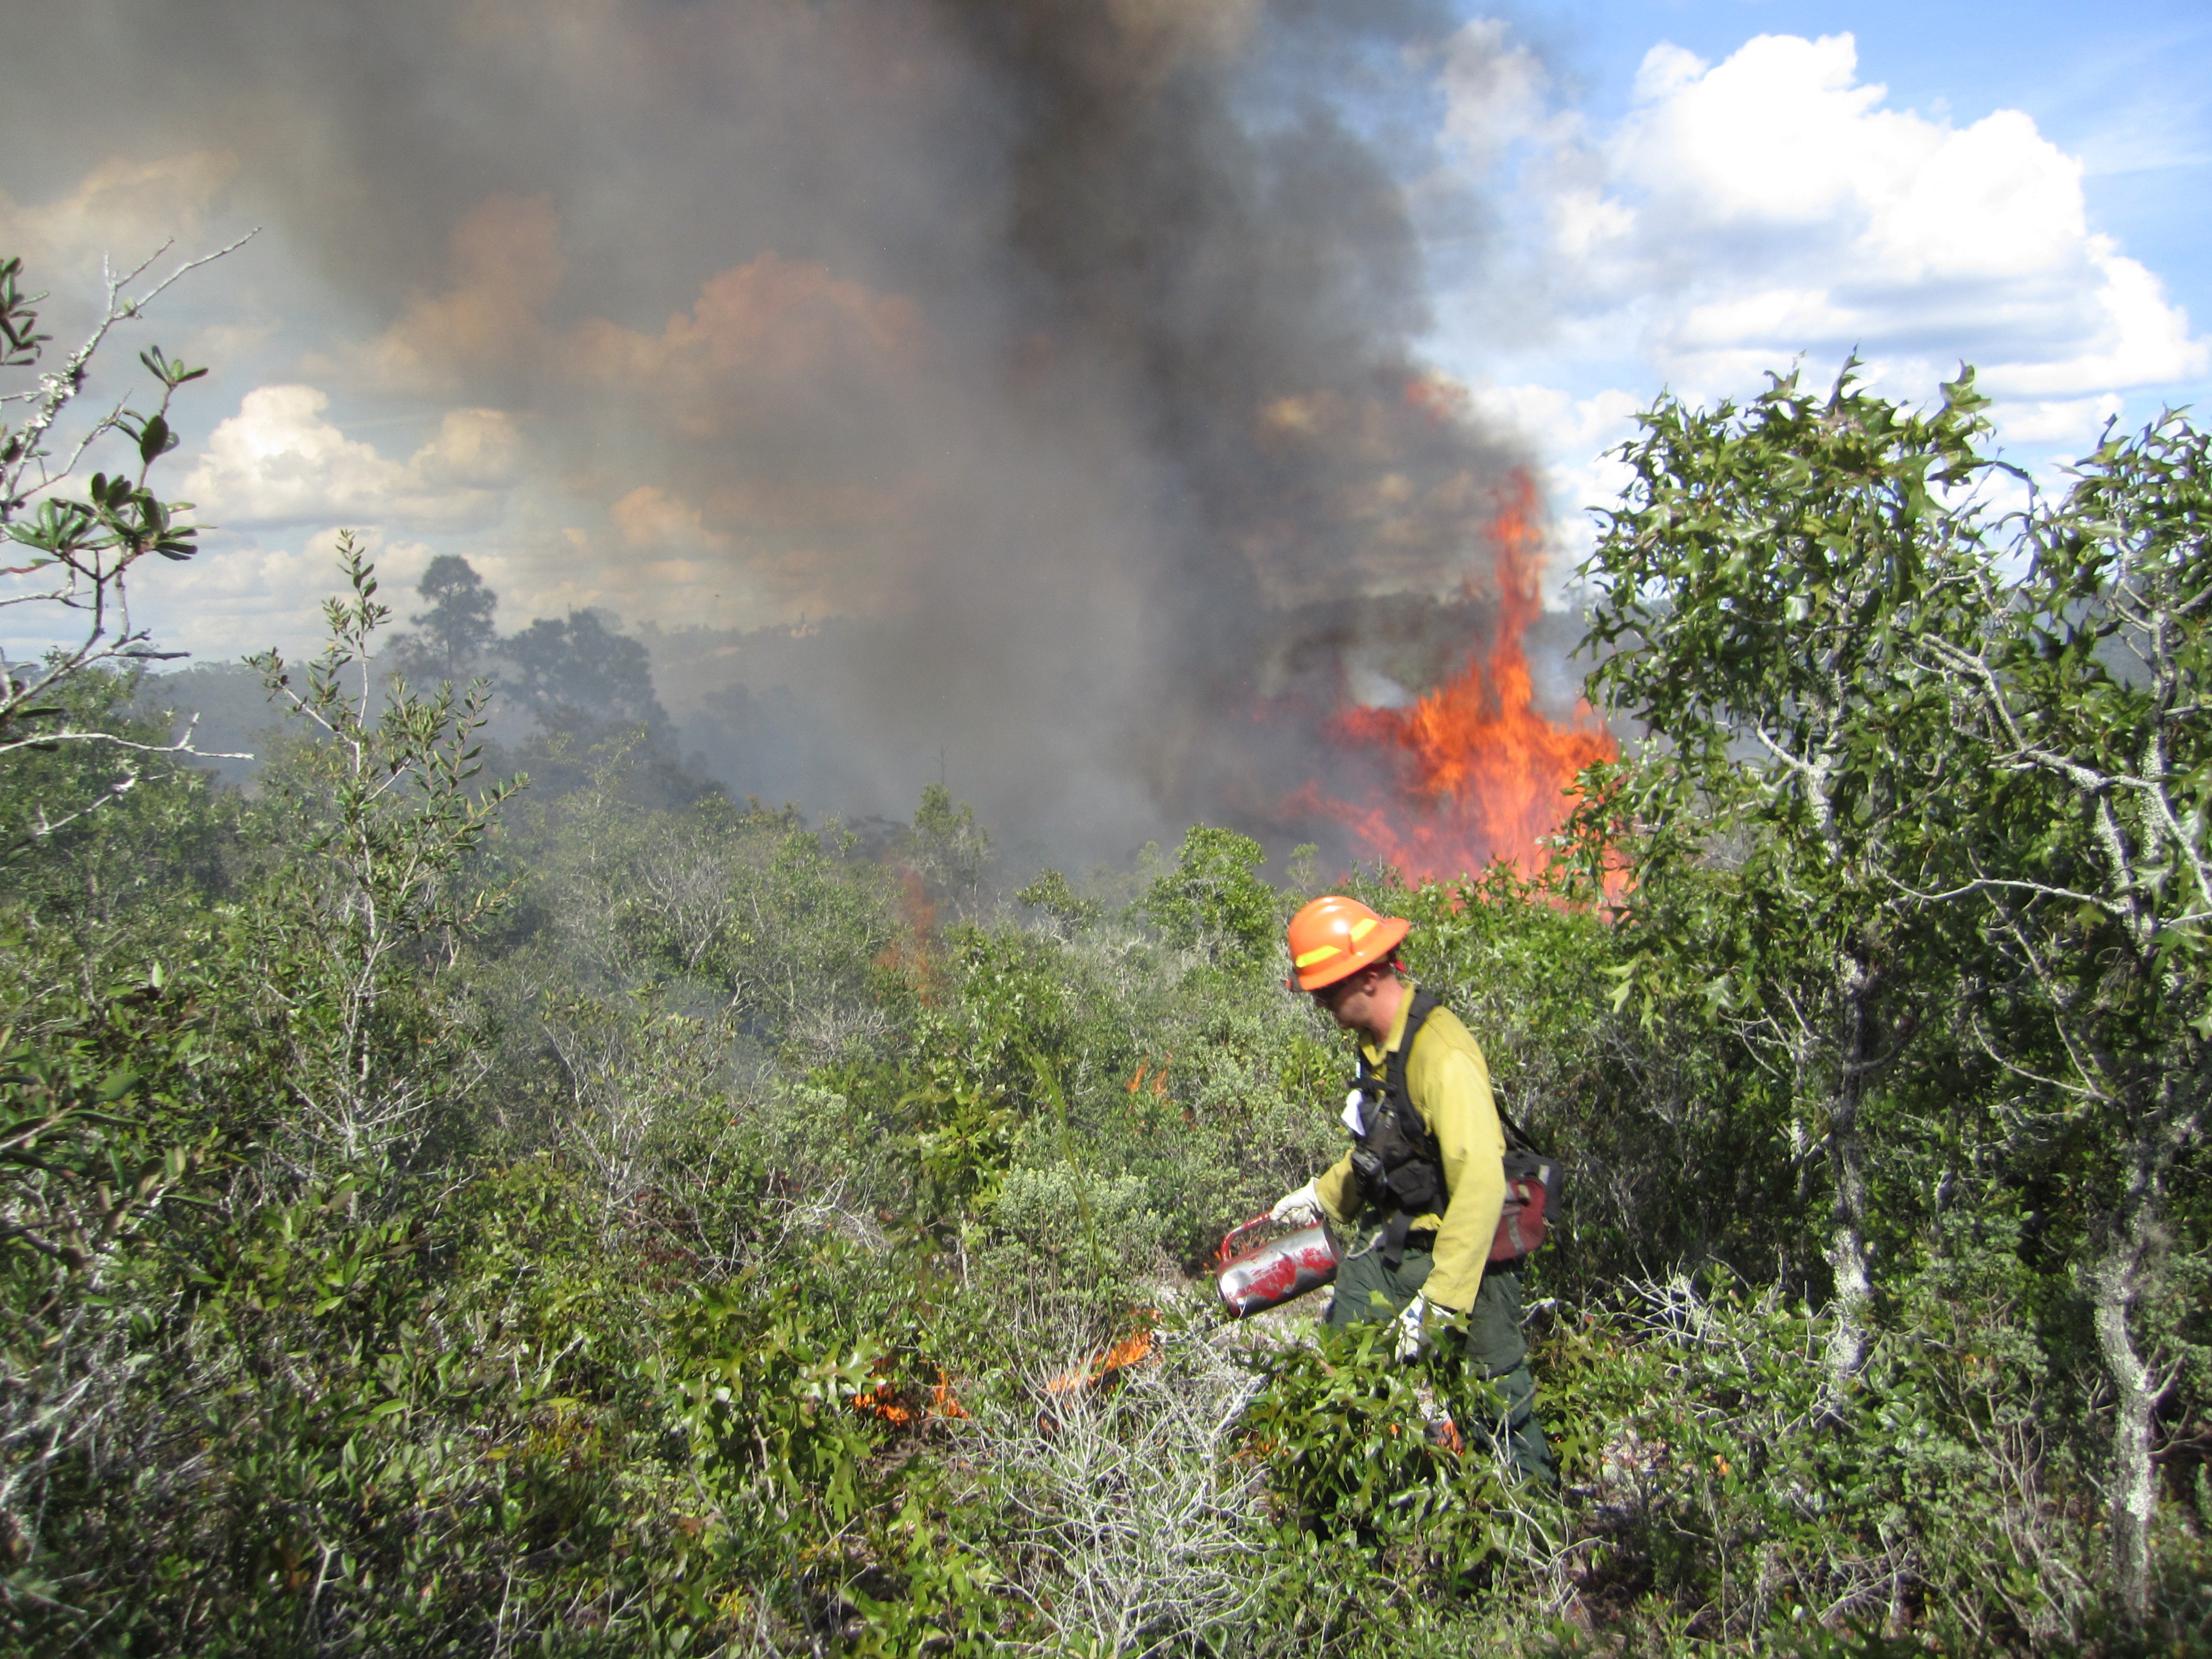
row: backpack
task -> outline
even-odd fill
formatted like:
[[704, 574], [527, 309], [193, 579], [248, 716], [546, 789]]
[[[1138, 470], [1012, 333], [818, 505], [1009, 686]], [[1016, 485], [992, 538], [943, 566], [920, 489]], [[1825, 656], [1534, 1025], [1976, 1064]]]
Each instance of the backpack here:
[[1503, 1160], [1507, 1194], [1488, 1257], [1491, 1263], [1517, 1260], [1543, 1247], [1548, 1241], [1550, 1218], [1556, 1212], [1564, 1191], [1564, 1170], [1558, 1161], [1538, 1151], [1498, 1103], [1496, 1109], [1509, 1146]]

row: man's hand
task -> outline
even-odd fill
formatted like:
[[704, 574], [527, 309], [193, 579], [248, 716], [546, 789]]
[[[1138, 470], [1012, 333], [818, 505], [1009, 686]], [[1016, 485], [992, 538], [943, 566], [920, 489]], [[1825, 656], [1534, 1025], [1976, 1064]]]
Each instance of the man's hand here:
[[1418, 1293], [1398, 1316], [1397, 1358], [1403, 1363], [1410, 1363], [1419, 1358], [1431, 1340], [1427, 1321], [1433, 1310], [1424, 1295]]
[[1310, 1181], [1305, 1185], [1279, 1199], [1269, 1213], [1273, 1221], [1307, 1224], [1318, 1220], [1324, 1210], [1315, 1182]]

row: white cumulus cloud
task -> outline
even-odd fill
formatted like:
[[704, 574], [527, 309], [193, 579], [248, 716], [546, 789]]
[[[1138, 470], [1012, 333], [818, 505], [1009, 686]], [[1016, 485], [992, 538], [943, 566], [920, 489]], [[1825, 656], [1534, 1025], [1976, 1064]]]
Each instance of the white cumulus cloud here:
[[1449, 106], [1445, 131], [1470, 173], [1506, 185], [1519, 246], [1493, 263], [1469, 316], [1510, 319], [1478, 349], [1518, 385], [1477, 395], [1523, 420], [1547, 454], [1563, 523], [1584, 502], [1612, 500], [1608, 470], [1587, 447], [1626, 435], [1625, 413], [1666, 387], [1694, 399], [1745, 396], [1802, 357], [1821, 377], [1856, 350], [1881, 391], [1917, 401], [1969, 362], [1996, 402], [2000, 441], [2078, 453], [2116, 410], [2140, 415], [2212, 374], [2212, 349], [2157, 277], [2093, 224], [2082, 188], [2085, 168], [2018, 110], [1998, 109], [1962, 124], [1891, 106], [1885, 86], [1860, 79], [1854, 37], [1759, 35], [1717, 64], [1662, 41], [1645, 55], [1626, 112], [1604, 124], [1560, 105], [1539, 67], [1493, 21], [1472, 23], [1439, 76]]
[[1963, 127], [1887, 106], [1885, 87], [1858, 82], [1852, 36], [1820, 38], [1759, 35], [1717, 65], [1665, 43], [1646, 55], [1631, 110], [1612, 131], [1555, 159], [1555, 175], [1579, 175], [1550, 213], [1559, 291], [1565, 310], [1610, 317], [1636, 352], [1684, 390], [1738, 391], [1759, 371], [1807, 353], [1825, 364], [1856, 347], [1900, 382], [1924, 382], [1971, 360], [1992, 392], [2052, 402], [2185, 380], [2205, 373], [2212, 354], [2153, 274], [2088, 225], [2079, 162], [2043, 137], [2026, 113], [2001, 109]]
[[[336, 554], [338, 530], [325, 526], [295, 532], [270, 546], [220, 538], [189, 562], [163, 568], [134, 599], [135, 619], [150, 623], [165, 648], [185, 650], [204, 662], [234, 659], [274, 647], [295, 658], [312, 655], [324, 641], [323, 602], [344, 590], [344, 580]], [[393, 606], [395, 626], [405, 623], [415, 584], [436, 550], [416, 539], [393, 540], [373, 530], [356, 536], [377, 568], [384, 600]]]
[[244, 397], [239, 412], [219, 424], [179, 491], [196, 503], [198, 517], [227, 528], [333, 522], [459, 528], [484, 522], [497, 513], [522, 464], [521, 445], [510, 418], [497, 410], [465, 409], [447, 411], [437, 434], [404, 462], [386, 458], [368, 442], [350, 438], [325, 416], [330, 398], [313, 386], [280, 385], [258, 387]]

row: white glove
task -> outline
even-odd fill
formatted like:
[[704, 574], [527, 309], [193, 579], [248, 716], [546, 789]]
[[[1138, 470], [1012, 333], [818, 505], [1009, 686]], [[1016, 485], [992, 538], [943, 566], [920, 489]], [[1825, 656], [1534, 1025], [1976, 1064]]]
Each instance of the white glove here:
[[1303, 1224], [1317, 1221], [1324, 1210], [1315, 1182], [1310, 1181], [1304, 1186], [1279, 1199], [1270, 1212], [1270, 1219], [1278, 1222], [1292, 1222]]
[[1396, 1357], [1401, 1362], [1409, 1363], [1418, 1358], [1431, 1339], [1425, 1326], [1431, 1305], [1424, 1295], [1418, 1293], [1398, 1316], [1398, 1341]]

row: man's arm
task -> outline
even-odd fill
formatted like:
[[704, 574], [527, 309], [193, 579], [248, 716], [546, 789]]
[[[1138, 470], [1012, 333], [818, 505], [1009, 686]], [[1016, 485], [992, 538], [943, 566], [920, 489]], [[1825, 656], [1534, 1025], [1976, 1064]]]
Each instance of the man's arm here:
[[1450, 1200], [1434, 1243], [1434, 1267], [1422, 1291], [1428, 1300], [1455, 1312], [1471, 1309], [1482, 1279], [1506, 1195], [1503, 1164], [1504, 1144], [1485, 1066], [1480, 1058], [1462, 1047], [1439, 1045], [1435, 1053], [1410, 1056], [1408, 1086], [1437, 1142]]
[[1352, 1170], [1350, 1152], [1315, 1180], [1314, 1185], [1324, 1207], [1333, 1219], [1347, 1224], [1355, 1219], [1361, 1207], [1357, 1182]]

